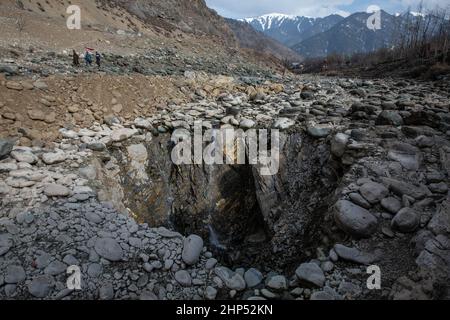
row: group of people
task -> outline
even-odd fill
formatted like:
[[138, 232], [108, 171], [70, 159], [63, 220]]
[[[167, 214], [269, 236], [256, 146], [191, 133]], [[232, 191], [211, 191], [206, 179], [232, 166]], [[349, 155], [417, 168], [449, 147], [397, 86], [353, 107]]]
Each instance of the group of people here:
[[[84, 55], [84, 58], [86, 66], [92, 66], [93, 60], [93, 54], [88, 50], [87, 49]], [[80, 65], [80, 57], [78, 53], [74, 50], [72, 55], [73, 57], [73, 64], [76, 68], [77, 67]], [[96, 64], [98, 67], [99, 69], [101, 66], [101, 61], [102, 57], [100, 53], [97, 50], [95, 53], [95, 58]]]

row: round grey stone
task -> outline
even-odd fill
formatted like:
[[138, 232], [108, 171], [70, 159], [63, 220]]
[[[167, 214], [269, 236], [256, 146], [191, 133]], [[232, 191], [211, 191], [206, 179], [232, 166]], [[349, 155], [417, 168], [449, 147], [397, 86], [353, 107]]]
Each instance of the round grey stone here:
[[389, 194], [389, 190], [383, 185], [378, 183], [373, 182], [370, 182], [366, 183], [361, 187], [359, 191], [364, 198], [370, 203], [373, 204], [377, 203], [387, 196]]
[[281, 275], [277, 275], [270, 277], [267, 281], [267, 286], [275, 290], [283, 290], [287, 289], [287, 281], [285, 277]]
[[5, 283], [10, 284], [15, 284], [23, 281], [26, 279], [26, 275], [25, 271], [23, 267], [19, 265], [9, 265], [6, 269], [5, 280], [4, 278]]
[[393, 219], [391, 223], [392, 228], [399, 231], [403, 233], [409, 233], [415, 231], [418, 227], [420, 222], [420, 218], [419, 216], [414, 209], [410, 208], [404, 208], [398, 212]]
[[106, 259], [110, 261], [118, 261], [122, 260], [123, 256], [123, 252], [122, 248], [118, 243], [116, 240], [109, 238], [99, 238], [95, 243], [95, 250], [97, 254]]
[[393, 197], [386, 197], [388, 198], [384, 198], [381, 202], [381, 207], [388, 211], [389, 213], [396, 214], [402, 207], [401, 201]]
[[114, 297], [114, 289], [112, 283], [108, 282], [106, 283], [104, 283], [99, 289], [99, 299], [102, 300], [112, 300]]
[[323, 287], [325, 282], [325, 276], [322, 270], [317, 264], [313, 263], [303, 263], [296, 269], [295, 273], [299, 280], [306, 282], [309, 284], [312, 284], [318, 287]]
[[190, 287], [192, 284], [192, 280], [190, 274], [185, 270], [180, 270], [176, 272], [174, 276], [176, 281], [180, 284], [185, 287]]
[[191, 235], [186, 238], [185, 239], [183, 245], [182, 258], [185, 263], [189, 265], [193, 265], [194, 264], [198, 261], [203, 248], [203, 242], [202, 238], [196, 235]]
[[54, 285], [54, 281], [52, 277], [47, 275], [43, 276], [39, 276], [33, 279], [29, 285], [28, 284], [28, 289], [30, 294], [37, 298], [44, 298], [48, 296], [50, 292]]
[[376, 230], [378, 222], [377, 220], [369, 211], [346, 200], [341, 200], [336, 203], [334, 216], [337, 224], [342, 230], [354, 236], [359, 237], [370, 237]]
[[209, 300], [214, 300], [216, 298], [217, 294], [217, 290], [214, 288], [210, 286], [208, 286], [205, 291], [205, 298]]
[[262, 273], [258, 270], [254, 268], [249, 268], [244, 274], [244, 278], [248, 288], [252, 288], [258, 285], [262, 282], [263, 277]]
[[67, 265], [66, 265], [60, 261], [56, 260], [54, 261], [53, 261], [44, 269], [44, 273], [48, 275], [52, 275], [52, 276], [60, 274], [66, 271], [67, 267]]

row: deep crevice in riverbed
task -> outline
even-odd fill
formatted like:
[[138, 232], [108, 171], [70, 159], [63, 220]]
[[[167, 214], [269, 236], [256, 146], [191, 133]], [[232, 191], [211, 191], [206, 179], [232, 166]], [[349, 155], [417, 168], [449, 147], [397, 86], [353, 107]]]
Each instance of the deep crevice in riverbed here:
[[176, 230], [185, 235], [193, 233], [200, 235], [225, 265], [232, 266], [287, 268], [314, 253], [315, 248], [322, 243], [325, 216], [334, 200], [334, 191], [344, 171], [338, 161], [334, 161], [326, 141], [314, 139], [302, 133], [287, 135], [282, 148], [279, 172], [273, 176], [261, 176], [253, 165], [174, 165], [170, 157], [171, 145], [169, 136], [162, 135], [145, 144], [149, 156], [145, 170], [148, 179], [137, 181], [134, 171], [129, 168], [122, 169], [121, 180], [124, 192], [124, 204], [136, 214], [139, 221], [156, 227], [164, 225]]

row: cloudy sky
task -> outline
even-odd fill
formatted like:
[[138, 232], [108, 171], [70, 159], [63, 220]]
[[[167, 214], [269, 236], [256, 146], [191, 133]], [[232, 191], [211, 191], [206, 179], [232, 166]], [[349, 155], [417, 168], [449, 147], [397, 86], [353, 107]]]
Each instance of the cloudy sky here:
[[[334, 13], [338, 13], [345, 15], [358, 11], [366, 11], [370, 5], [377, 5], [384, 10], [391, 13], [406, 11], [409, 6], [413, 12], [417, 7], [421, 0], [206, 0], [207, 5], [215, 10], [223, 16], [234, 18], [240, 18], [253, 17], [270, 13], [280, 13], [292, 15], [299, 15], [315, 17], [328, 15]], [[424, 5], [433, 9], [436, 5], [443, 6], [450, 6], [450, 0], [424, 0]]]

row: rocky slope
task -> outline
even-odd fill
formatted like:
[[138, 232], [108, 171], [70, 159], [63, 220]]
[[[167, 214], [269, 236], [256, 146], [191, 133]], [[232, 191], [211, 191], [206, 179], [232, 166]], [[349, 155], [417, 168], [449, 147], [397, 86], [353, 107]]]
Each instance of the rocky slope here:
[[235, 36], [225, 20], [206, 7], [203, 1], [195, 1], [195, 6], [189, 1], [158, 2], [154, 5], [148, 2], [94, 1], [82, 0], [78, 3], [82, 11], [81, 30], [68, 30], [66, 25], [68, 1], [41, 3], [22, 1], [23, 6], [18, 6], [16, 0], [9, 0], [0, 2], [1, 13], [0, 26], [4, 32], [0, 36], [0, 50], [2, 57], [17, 60], [21, 58], [27, 60], [28, 73], [39, 72], [40, 65], [45, 64], [45, 69], [55, 69], [70, 67], [71, 55], [73, 49], [82, 54], [86, 47], [95, 49], [102, 53], [106, 59], [111, 58], [109, 62], [119, 68], [151, 74], [173, 73], [175, 68], [180, 73], [194, 68], [198, 70], [211, 68], [217, 67], [215, 73], [224, 73], [236, 68], [246, 68], [256, 66], [278, 68], [279, 62], [274, 59], [270, 61], [262, 58], [250, 50], [240, 50]]
[[302, 61], [302, 57], [292, 50], [277, 41], [270, 38], [263, 33], [253, 29], [251, 25], [245, 22], [232, 19], [226, 19], [227, 23], [233, 31], [238, 40], [240, 48], [246, 48], [251, 49], [260, 54], [267, 55], [268, 57], [273, 56], [281, 60], [286, 60], [294, 62]]
[[172, 0], [164, 1], [152, 0], [148, 1], [144, 0], [100, 0], [99, 3], [107, 8], [117, 6], [123, 8], [128, 12], [136, 16], [148, 24], [158, 26], [168, 30], [174, 29], [179, 29], [184, 32], [214, 36], [221, 39], [230, 46], [236, 45], [233, 34], [224, 19], [213, 11], [208, 8], [204, 0]]

